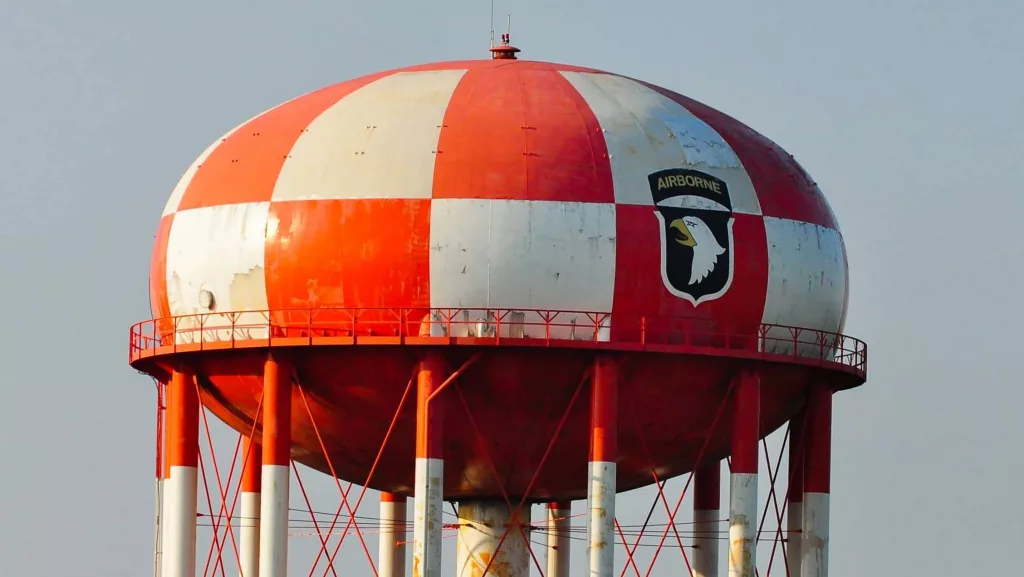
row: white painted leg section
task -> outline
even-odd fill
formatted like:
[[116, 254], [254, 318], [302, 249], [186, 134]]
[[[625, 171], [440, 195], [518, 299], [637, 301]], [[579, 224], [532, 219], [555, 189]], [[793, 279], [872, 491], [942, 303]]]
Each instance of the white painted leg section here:
[[160, 577], [162, 569], [162, 560], [163, 538], [162, 534], [163, 518], [163, 480], [157, 477], [155, 489], [155, 515], [154, 520], [155, 524], [154, 545], [154, 577]]
[[443, 499], [442, 501], [443, 459], [417, 458], [415, 467], [413, 577], [441, 577], [442, 523]]
[[548, 521], [546, 525], [547, 533], [547, 560], [546, 577], [569, 577], [570, 559], [570, 525], [571, 509], [547, 507]]
[[261, 499], [261, 509], [259, 533], [259, 577], [287, 577], [288, 521], [289, 505], [289, 488], [290, 470], [288, 465], [272, 465], [264, 464], [262, 468]]
[[811, 493], [804, 493], [803, 514], [803, 526], [804, 536], [802, 546], [802, 577], [827, 577], [828, 571], [829, 519], [829, 493]]
[[169, 477], [164, 481], [163, 530], [163, 549], [161, 577], [194, 577], [196, 562], [196, 524], [197, 502], [197, 469], [193, 467], [171, 466]]
[[790, 502], [788, 505], [787, 518], [787, 547], [786, 552], [789, 577], [801, 577], [802, 555], [802, 521], [803, 509], [802, 502]]
[[240, 498], [240, 519], [238, 524], [240, 547], [240, 571], [241, 577], [258, 577], [259, 573], [260, 529], [261, 501], [261, 493], [242, 492]]
[[401, 497], [396, 501], [380, 501], [380, 513], [381, 525], [378, 554], [379, 570], [379, 577], [405, 577], [405, 566], [406, 548], [405, 543], [407, 536], [407, 501], [405, 497]]
[[755, 577], [757, 516], [757, 493], [758, 475], [749, 473], [732, 473], [730, 481], [729, 544], [729, 577]]
[[718, 533], [721, 517], [721, 510], [694, 510], [694, 516], [695, 548], [692, 563], [693, 577], [718, 577], [719, 555], [719, 546]]
[[[507, 504], [503, 501], [461, 502], [458, 507], [459, 523], [456, 572], [457, 577], [479, 577], [489, 565], [488, 574], [505, 577], [530, 577], [531, 557], [527, 541], [530, 536], [531, 509], [529, 505], [524, 506], [516, 523], [510, 527], [512, 514]], [[499, 550], [498, 545], [508, 527], [508, 534]]]
[[614, 569], [614, 555], [616, 480], [616, 463], [595, 461], [590, 463], [591, 477], [588, 492], [588, 559], [587, 576], [592, 577], [612, 577]]

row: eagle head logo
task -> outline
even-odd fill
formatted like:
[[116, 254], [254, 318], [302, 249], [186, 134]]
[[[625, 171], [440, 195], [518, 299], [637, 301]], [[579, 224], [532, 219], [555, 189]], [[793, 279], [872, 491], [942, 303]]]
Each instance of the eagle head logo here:
[[732, 234], [732, 206], [727, 186], [723, 180], [709, 174], [689, 169], [669, 169], [650, 174], [648, 178], [661, 230], [662, 276], [666, 286], [675, 296], [688, 300], [695, 305], [718, 298], [728, 290], [733, 277]]

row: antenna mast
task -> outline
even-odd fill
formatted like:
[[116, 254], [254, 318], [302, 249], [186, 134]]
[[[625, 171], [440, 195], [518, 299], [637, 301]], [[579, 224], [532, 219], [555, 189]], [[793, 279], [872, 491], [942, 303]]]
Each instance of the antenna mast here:
[[491, 0], [490, 23], [490, 43], [489, 48], [494, 48], [494, 24], [493, 20], [494, 14], [494, 0]]

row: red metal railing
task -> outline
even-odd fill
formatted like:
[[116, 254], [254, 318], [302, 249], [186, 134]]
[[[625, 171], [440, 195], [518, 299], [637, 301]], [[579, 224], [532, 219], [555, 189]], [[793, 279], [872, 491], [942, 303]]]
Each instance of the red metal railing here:
[[829, 365], [866, 375], [867, 351], [865, 342], [837, 333], [797, 327], [751, 323], [725, 323], [709, 319], [566, 311], [435, 308], [320, 308], [210, 313], [146, 320], [130, 328], [130, 362], [168, 347], [169, 351], [232, 347], [241, 342], [288, 340], [290, 344], [428, 343], [440, 340], [465, 344], [569, 346], [621, 349], [644, 349], [713, 354], [731, 351], [746, 351], [768, 357]]

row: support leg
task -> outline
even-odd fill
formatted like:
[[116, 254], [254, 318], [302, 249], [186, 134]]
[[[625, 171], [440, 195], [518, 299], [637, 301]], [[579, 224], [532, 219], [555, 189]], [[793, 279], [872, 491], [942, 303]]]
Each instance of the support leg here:
[[595, 361], [592, 383], [590, 469], [590, 480], [588, 492], [588, 560], [587, 575], [591, 577], [612, 577], [614, 569], [614, 553], [616, 481], [618, 368], [612, 358], [601, 356]]
[[[459, 503], [458, 509], [459, 523], [456, 571], [457, 577], [479, 577], [490, 563], [488, 574], [504, 577], [530, 577], [531, 557], [527, 542], [530, 536], [531, 507], [524, 506], [514, 526], [508, 527], [512, 521], [512, 512], [505, 501], [470, 501]], [[498, 544], [508, 528], [508, 534], [499, 549]]]
[[261, 512], [259, 554], [259, 577], [287, 577], [288, 527], [290, 471], [291, 389], [288, 366], [274, 355], [269, 354], [264, 370], [262, 459], [261, 490]]
[[832, 391], [824, 386], [816, 386], [812, 390], [808, 403], [805, 425], [805, 467], [803, 508], [802, 577], [828, 577], [829, 523], [830, 463], [832, 406]]
[[262, 464], [262, 452], [261, 445], [246, 438], [242, 449], [245, 460], [242, 473], [242, 488], [240, 498], [241, 519], [238, 524], [240, 536], [240, 571], [241, 577], [258, 577], [259, 573], [261, 488]]
[[546, 510], [548, 515], [547, 534], [547, 560], [546, 577], [569, 577], [570, 559], [570, 531], [571, 501], [548, 503]]
[[695, 548], [692, 566], [692, 577], [718, 577], [719, 556], [718, 535], [719, 522], [721, 518], [720, 503], [721, 461], [716, 461], [696, 470], [694, 474], [694, 516]]
[[199, 452], [199, 401], [192, 370], [180, 369], [174, 371], [167, 387], [166, 430], [166, 462], [164, 488], [162, 577], [195, 577], [196, 556], [197, 471]]
[[443, 462], [442, 441], [443, 405], [441, 397], [428, 401], [431, 395], [443, 382], [443, 364], [440, 358], [433, 354], [427, 354], [420, 363], [418, 376], [417, 399], [417, 432], [415, 478], [413, 577], [440, 577], [441, 571], [443, 484]]
[[407, 501], [405, 497], [383, 491], [380, 496], [380, 514], [381, 526], [378, 555], [379, 571], [379, 577], [404, 577], [405, 573], [407, 508]]
[[756, 535], [758, 523], [757, 491], [760, 426], [760, 397], [759, 376], [755, 372], [744, 371], [737, 376], [734, 419], [733, 423], [729, 523], [729, 577], [754, 577], [756, 564]]
[[789, 466], [788, 475], [789, 481], [787, 511], [787, 561], [788, 577], [801, 577], [802, 551], [802, 527], [804, 480], [804, 457], [806, 445], [804, 430], [804, 413], [802, 412], [790, 420], [789, 455]]

